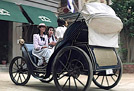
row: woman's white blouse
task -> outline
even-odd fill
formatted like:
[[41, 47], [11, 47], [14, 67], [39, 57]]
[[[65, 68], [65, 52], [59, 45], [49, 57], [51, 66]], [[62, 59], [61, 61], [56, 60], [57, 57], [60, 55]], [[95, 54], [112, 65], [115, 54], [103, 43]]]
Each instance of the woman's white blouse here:
[[34, 34], [33, 36], [33, 40], [34, 48], [36, 49], [40, 49], [44, 46], [47, 46], [48, 48], [48, 39], [47, 35], [43, 35], [42, 37], [44, 38], [44, 42], [43, 39], [42, 41], [39, 34]]

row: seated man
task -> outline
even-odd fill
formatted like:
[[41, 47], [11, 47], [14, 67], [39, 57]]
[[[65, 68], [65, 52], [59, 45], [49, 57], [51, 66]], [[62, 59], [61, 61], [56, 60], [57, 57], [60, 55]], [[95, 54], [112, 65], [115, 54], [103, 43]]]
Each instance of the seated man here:
[[66, 23], [64, 19], [58, 18], [57, 23], [58, 21], [58, 26], [55, 32], [55, 34], [57, 38], [58, 41], [62, 40], [65, 32], [67, 28], [65, 25], [66, 25]]

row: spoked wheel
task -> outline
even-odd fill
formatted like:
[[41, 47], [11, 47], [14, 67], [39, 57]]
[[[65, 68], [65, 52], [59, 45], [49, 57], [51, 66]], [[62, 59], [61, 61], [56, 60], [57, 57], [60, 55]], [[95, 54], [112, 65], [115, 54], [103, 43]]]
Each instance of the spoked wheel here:
[[27, 67], [26, 60], [22, 57], [18, 57], [20, 56], [16, 57], [11, 61], [9, 68], [9, 72], [11, 80], [17, 85], [25, 85], [29, 80], [31, 75], [30, 74]]
[[120, 65], [121, 66], [117, 69], [111, 69], [106, 71], [105, 69], [105, 71], [95, 72], [93, 79], [94, 84], [103, 89], [106, 89], [107, 90], [112, 88], [116, 86], [120, 80], [120, 79], [122, 75], [122, 69], [123, 71], [122, 64], [122, 63], [119, 59]]
[[56, 86], [59, 90], [60, 91], [89, 91], [90, 86], [92, 79], [93, 76], [92, 65], [88, 56], [83, 50], [77, 47], [71, 46], [70, 47], [66, 47], [60, 50], [56, 56], [54, 60], [53, 67], [53, 78]]

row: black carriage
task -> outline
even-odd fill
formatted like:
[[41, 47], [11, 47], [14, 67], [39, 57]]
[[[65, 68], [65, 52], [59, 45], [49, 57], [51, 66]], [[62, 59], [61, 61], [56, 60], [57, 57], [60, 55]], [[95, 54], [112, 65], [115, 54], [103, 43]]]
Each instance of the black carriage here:
[[116, 86], [120, 80], [120, 79], [122, 75], [122, 63], [114, 47], [108, 47], [93, 45], [89, 45], [88, 36], [88, 27], [84, 19], [81, 20], [77, 21], [76, 21], [71, 25], [69, 26], [64, 35], [64, 37], [62, 41], [58, 42], [56, 46], [55, 45], [55, 50], [51, 57], [50, 58], [47, 66], [44, 66], [38, 67], [37, 64], [38, 59], [34, 56], [32, 54], [33, 44], [30, 44], [24, 43], [24, 39], [20, 39], [21, 49], [22, 47], [23, 56], [18, 56], [14, 58], [11, 62], [9, 70], [10, 76], [12, 81], [17, 85], [24, 85], [28, 82], [31, 75], [35, 78], [38, 79], [43, 82], [47, 83], [53, 80], [55, 84], [59, 91], [85, 91], [89, 91], [90, 85], [93, 80], [94, 84], [103, 89], [110, 89]]

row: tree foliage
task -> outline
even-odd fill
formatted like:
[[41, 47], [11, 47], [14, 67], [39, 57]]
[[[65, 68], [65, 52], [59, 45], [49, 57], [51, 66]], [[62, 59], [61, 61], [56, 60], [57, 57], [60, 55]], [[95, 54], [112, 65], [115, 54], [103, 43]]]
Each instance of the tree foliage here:
[[123, 28], [121, 34], [121, 44], [120, 42], [121, 46], [121, 50], [123, 53], [122, 52], [123, 57], [126, 61], [127, 62], [134, 62], [134, 56], [133, 58], [134, 49], [133, 51], [134, 47], [133, 48], [134, 44], [134, 41], [133, 43], [134, 39], [134, 0], [112, 0], [113, 4], [111, 6], [115, 11], [118, 17], [120, 17], [123, 23]]
[[121, 19], [124, 25], [123, 30], [127, 36], [128, 35], [130, 37], [134, 37], [134, 0], [113, 0], [113, 4], [111, 6], [115, 11], [116, 13]]

